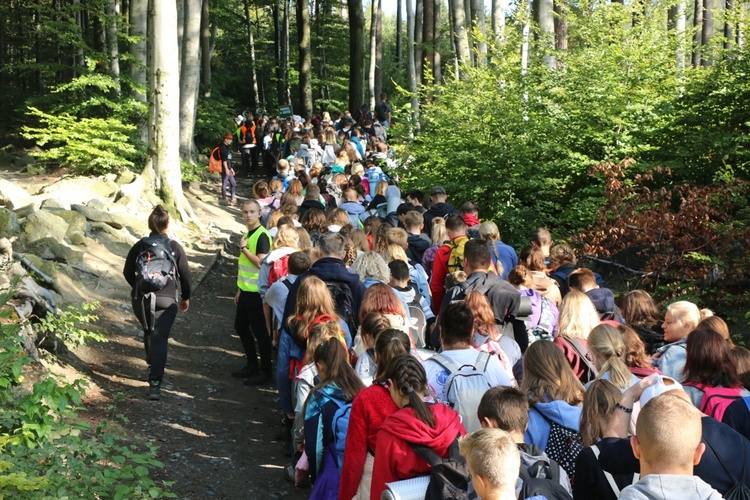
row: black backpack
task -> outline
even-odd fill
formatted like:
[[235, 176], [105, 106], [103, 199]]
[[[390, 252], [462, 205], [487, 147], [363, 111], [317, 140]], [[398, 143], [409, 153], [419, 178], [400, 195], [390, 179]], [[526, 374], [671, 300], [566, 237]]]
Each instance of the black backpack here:
[[522, 481], [521, 491], [517, 497], [523, 499], [537, 497], [543, 497], [548, 500], [572, 500], [573, 498], [569, 492], [556, 480], [532, 477], [522, 465], [519, 476]]
[[166, 286], [169, 280], [177, 281], [177, 268], [173, 251], [169, 238], [162, 236], [149, 236], [141, 240], [141, 249], [135, 260], [136, 270], [136, 294], [139, 298], [147, 294], [161, 290]]
[[576, 353], [586, 368], [586, 372], [581, 380], [583, 384], [595, 380], [598, 375], [598, 371], [593, 362], [589, 359], [587, 348], [581, 343], [579, 339], [566, 336], [567, 335], [560, 335], [560, 337], [570, 345]]
[[459, 452], [458, 437], [456, 437], [450, 447], [448, 458], [442, 458], [429, 447], [412, 443], [407, 444], [431, 467], [429, 484], [425, 496], [425, 500], [468, 500], [468, 466], [465, 459]]
[[326, 285], [332, 296], [337, 314], [346, 322], [352, 336], [357, 332], [358, 324], [356, 312], [354, 310], [354, 301], [351, 289], [347, 283], [338, 281], [329, 281]]

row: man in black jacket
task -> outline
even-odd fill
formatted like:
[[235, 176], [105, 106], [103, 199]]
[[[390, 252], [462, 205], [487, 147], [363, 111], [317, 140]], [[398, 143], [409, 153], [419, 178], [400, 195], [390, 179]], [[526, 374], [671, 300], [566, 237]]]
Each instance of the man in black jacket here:
[[423, 232], [430, 235], [432, 228], [432, 220], [436, 217], [446, 218], [451, 215], [459, 215], [459, 211], [453, 206], [446, 202], [447, 198], [447, 194], [444, 187], [440, 186], [434, 186], [430, 193], [430, 199], [433, 205], [424, 214], [424, 225]]

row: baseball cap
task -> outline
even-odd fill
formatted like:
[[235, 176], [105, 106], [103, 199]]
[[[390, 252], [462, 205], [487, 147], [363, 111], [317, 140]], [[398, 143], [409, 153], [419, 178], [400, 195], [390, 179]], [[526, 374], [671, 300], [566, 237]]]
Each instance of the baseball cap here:
[[445, 188], [441, 186], [435, 186], [431, 189], [430, 194], [430, 196], [442, 195], [446, 195], [447, 194]]

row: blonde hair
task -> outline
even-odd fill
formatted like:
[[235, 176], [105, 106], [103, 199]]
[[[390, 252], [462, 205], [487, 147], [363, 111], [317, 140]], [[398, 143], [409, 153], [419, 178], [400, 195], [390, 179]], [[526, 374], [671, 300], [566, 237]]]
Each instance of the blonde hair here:
[[408, 235], [406, 231], [401, 228], [394, 227], [389, 229], [386, 234], [386, 240], [389, 245], [397, 245], [405, 249], [408, 247]]
[[692, 465], [695, 452], [701, 440], [702, 431], [701, 414], [692, 404], [676, 394], [667, 393], [650, 400], [641, 410], [636, 425], [636, 435], [641, 451], [641, 461], [661, 468], [682, 467]]
[[357, 175], [361, 177], [363, 177], [365, 170], [362, 164], [358, 162], [354, 163], [351, 167], [351, 174], [353, 175]]
[[299, 250], [299, 233], [295, 227], [288, 225], [284, 225], [279, 228], [273, 243], [273, 248], [276, 249], [284, 247], [290, 247]]
[[342, 209], [338, 208], [333, 210], [328, 214], [327, 221], [329, 225], [337, 225], [342, 227], [350, 224], [349, 215]]
[[588, 348], [596, 353], [603, 359], [603, 363], [597, 378], [601, 378], [604, 373], [609, 372], [609, 380], [615, 385], [621, 389], [627, 389], [630, 385], [632, 376], [625, 362], [625, 346], [621, 335], [617, 328], [607, 324], [601, 324], [592, 329], [588, 337], [587, 342]]
[[490, 221], [485, 221], [480, 224], [478, 230], [479, 234], [484, 241], [495, 242], [500, 240], [500, 234], [499, 230], [497, 226], [494, 222]]
[[386, 262], [389, 263], [395, 260], [400, 260], [408, 264], [408, 258], [404, 249], [400, 246], [396, 244], [389, 244], [383, 253], [383, 257]]
[[390, 280], [390, 270], [387, 264], [381, 255], [376, 252], [370, 251], [357, 257], [352, 265], [352, 271], [359, 275], [360, 281], [364, 282], [366, 278], [373, 278], [387, 284]]
[[696, 328], [698, 324], [704, 316], [707, 317], [713, 315], [710, 311], [706, 310], [707, 314], [700, 310], [694, 303], [687, 301], [678, 301], [667, 306], [667, 312], [671, 312], [674, 320], [679, 323], [689, 331], [691, 331]]
[[301, 283], [298, 290], [294, 315], [288, 318], [288, 322], [293, 335], [299, 340], [306, 340], [309, 326], [315, 318], [321, 315], [326, 315], [336, 318], [338, 318], [332, 296], [325, 283], [319, 278], [313, 275], [309, 275]]
[[275, 227], [276, 227], [277, 223], [280, 218], [284, 216], [281, 212], [282, 211], [277, 210], [277, 211], [272, 212], [269, 217], [266, 224], [266, 229], [271, 229]]
[[520, 468], [520, 456], [517, 446], [508, 432], [495, 428], [484, 428], [465, 436], [459, 443], [460, 453], [465, 457], [472, 474], [484, 478], [493, 488], [508, 491], [514, 491]]
[[574, 251], [567, 245], [563, 244], [559, 244], [554, 246], [550, 249], [549, 258], [551, 268], [556, 268], [566, 263], [572, 264], [574, 266], [578, 263]]
[[580, 432], [584, 446], [592, 446], [603, 437], [604, 431], [602, 427], [602, 419], [609, 420], [616, 409], [616, 405], [619, 401], [622, 395], [621, 391], [610, 381], [603, 379], [598, 379], [593, 382], [586, 391], [584, 396], [580, 427]]
[[440, 217], [436, 217], [432, 219], [431, 238], [433, 244], [441, 245], [448, 239], [447, 232], [444, 219]]
[[578, 405], [583, 401], [584, 388], [570, 366], [567, 360], [558, 346], [551, 342], [543, 341], [538, 341], [530, 344], [523, 356], [523, 376], [521, 389], [528, 396], [530, 405], [537, 403], [560, 400], [574, 406]]
[[595, 307], [587, 295], [582, 292], [575, 290], [571, 290], [565, 297], [561, 303], [558, 325], [558, 330], [561, 335], [565, 335], [571, 338], [575, 338], [586, 339], [593, 328], [600, 324], [600, 317]]
[[389, 184], [385, 181], [379, 181], [376, 185], [375, 191], [375, 195], [381, 195], [385, 196], [386, 190]]

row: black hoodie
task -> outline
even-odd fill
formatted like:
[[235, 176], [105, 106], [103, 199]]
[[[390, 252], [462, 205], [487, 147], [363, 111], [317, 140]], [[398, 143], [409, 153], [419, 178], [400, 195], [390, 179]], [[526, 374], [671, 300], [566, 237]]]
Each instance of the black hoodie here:
[[432, 227], [432, 222], [433, 218], [438, 217], [444, 218], [451, 215], [459, 215], [459, 211], [449, 203], [445, 202], [435, 204], [428, 210], [424, 214], [424, 223], [423, 232], [429, 235]]

